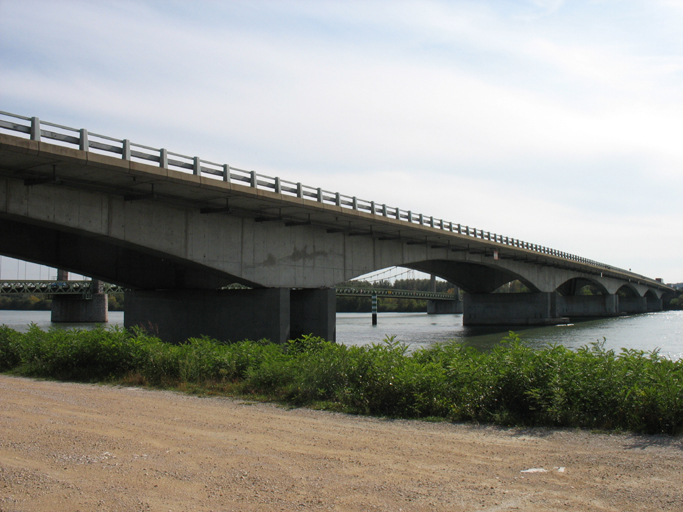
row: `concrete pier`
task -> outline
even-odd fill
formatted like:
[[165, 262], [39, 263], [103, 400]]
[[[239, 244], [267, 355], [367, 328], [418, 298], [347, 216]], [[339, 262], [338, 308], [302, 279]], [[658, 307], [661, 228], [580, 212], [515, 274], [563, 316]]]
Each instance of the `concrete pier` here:
[[[51, 317], [51, 322], [56, 323], [106, 323], [108, 320], [108, 295], [103, 292], [103, 287], [101, 281], [93, 280], [91, 284], [91, 295], [87, 297], [75, 295], [60, 295], [56, 294], [52, 296]], [[58, 281], [64, 281], [68, 280], [68, 272], [62, 270], [58, 270]]]
[[644, 313], [648, 311], [648, 305], [646, 297], [619, 297], [619, 310], [627, 314], [633, 314]]
[[105, 294], [93, 294], [92, 299], [85, 299], [78, 296], [67, 295], [61, 296], [53, 296], [51, 314], [51, 322], [56, 323], [106, 323], [108, 320], [108, 296]]
[[336, 296], [334, 288], [325, 288], [323, 289], [296, 289], [290, 291], [290, 339], [295, 339], [308, 334], [321, 337], [328, 341], [336, 341]]
[[429, 300], [427, 306], [427, 314], [454, 314], [463, 313], [463, 302], [458, 300]]
[[535, 293], [464, 294], [464, 306], [463, 325], [470, 326], [513, 326], [536, 325], [552, 325], [568, 322], [568, 318], [559, 315], [557, 309], [557, 299], [558, 295], [554, 292], [539, 292]]
[[594, 318], [616, 316], [620, 314], [619, 305], [619, 296], [612, 294], [607, 295], [572, 295], [566, 296], [558, 295], [557, 300], [559, 315], [574, 318]]
[[246, 290], [181, 290], [131, 291], [125, 294], [124, 326], [128, 328], [138, 326], [170, 343], [181, 343], [191, 337], [207, 336], [223, 341], [259, 340], [265, 338], [277, 343], [284, 343], [288, 340], [306, 334], [321, 336], [330, 341], [335, 341], [335, 295], [333, 289], [303, 289], [290, 291], [286, 288], [265, 288]]
[[646, 295], [647, 304], [647, 308], [648, 312], [655, 312], [663, 310], [663, 299], [648, 295]]

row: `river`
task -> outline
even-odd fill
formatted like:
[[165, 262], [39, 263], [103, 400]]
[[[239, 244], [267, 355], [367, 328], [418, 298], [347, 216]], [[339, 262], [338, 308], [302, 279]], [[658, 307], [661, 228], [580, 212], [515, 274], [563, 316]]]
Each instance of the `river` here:
[[[521, 328], [514, 329], [530, 346], [539, 347], [549, 344], [558, 344], [574, 349], [598, 341], [604, 341], [606, 348], [618, 350], [625, 348], [649, 351], [659, 349], [663, 355], [677, 359], [683, 356], [683, 311], [666, 311], [660, 312], [595, 320], [565, 325], [543, 327]], [[350, 345], [364, 345], [381, 342], [386, 336], [396, 336], [396, 340], [406, 343], [413, 349], [452, 339], [457, 340], [484, 350], [492, 347], [507, 334], [507, 330], [502, 329], [464, 327], [462, 323], [462, 315], [428, 315], [424, 313], [379, 313], [378, 325], [372, 327], [370, 313], [337, 313], [337, 341]], [[0, 323], [25, 332], [30, 323], [36, 323], [40, 328], [47, 329], [54, 325], [63, 328], [90, 327], [94, 324], [51, 324], [49, 311], [0, 311]], [[110, 325], [123, 325], [123, 312], [109, 312]]]

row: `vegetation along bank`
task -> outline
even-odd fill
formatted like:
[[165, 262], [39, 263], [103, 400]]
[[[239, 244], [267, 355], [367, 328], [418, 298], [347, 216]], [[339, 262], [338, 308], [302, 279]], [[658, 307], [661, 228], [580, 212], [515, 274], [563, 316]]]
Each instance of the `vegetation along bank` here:
[[513, 332], [491, 351], [483, 352], [452, 342], [408, 352], [407, 347], [389, 339], [371, 346], [357, 347], [331, 343], [315, 337], [304, 337], [279, 346], [264, 340], [224, 343], [206, 338], [190, 339], [183, 345], [170, 345], [140, 330], [111, 329], [43, 331], [34, 325], [24, 334], [4, 326], [0, 327], [0, 371], [18, 375], [90, 382], [103, 382], [171, 388], [193, 393], [250, 396], [302, 406], [380, 416], [464, 421], [510, 425], [572, 427], [675, 435], [683, 431], [683, 362], [668, 359], [654, 352], [623, 350], [618, 354], [596, 343], [574, 351], [557, 345], [531, 350]]

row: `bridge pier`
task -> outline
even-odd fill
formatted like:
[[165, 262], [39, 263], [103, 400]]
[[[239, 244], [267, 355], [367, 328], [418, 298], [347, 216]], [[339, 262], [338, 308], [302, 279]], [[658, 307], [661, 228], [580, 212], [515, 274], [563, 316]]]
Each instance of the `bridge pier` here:
[[568, 322], [568, 318], [559, 315], [557, 305], [557, 294], [553, 292], [538, 292], [534, 293], [464, 294], [464, 304], [463, 325], [470, 326], [496, 326], [553, 325]]
[[[103, 286], [101, 281], [93, 280], [91, 284], [91, 297], [85, 298], [78, 295], [60, 295], [56, 294], [52, 296], [51, 317], [51, 322], [56, 323], [106, 323], [108, 320], [108, 295], [103, 292]], [[58, 280], [63, 281], [68, 280], [68, 273], [64, 271], [58, 270]]]
[[277, 343], [284, 343], [289, 339], [306, 334], [315, 334], [331, 341], [335, 340], [335, 300], [334, 289], [292, 290], [285, 288], [266, 288], [246, 290], [139, 290], [126, 292], [125, 299], [124, 324], [126, 328], [140, 326], [164, 341], [172, 343], [181, 343], [191, 337], [207, 336], [223, 341], [259, 340], [265, 338]]
[[566, 296], [558, 295], [557, 299], [558, 305], [558, 312], [560, 316], [564, 316], [572, 318], [584, 318], [617, 316], [620, 314], [619, 303], [619, 297], [613, 293], [606, 295], [570, 295]]
[[655, 312], [663, 310], [663, 299], [654, 297], [648, 295], [646, 296], [647, 302], [647, 308], [648, 312]]
[[296, 289], [290, 291], [290, 339], [295, 339], [310, 334], [321, 337], [328, 341], [336, 341], [336, 294], [334, 288], [325, 288], [323, 289]]
[[454, 314], [463, 313], [463, 302], [459, 300], [428, 300], [427, 309], [427, 314]]
[[648, 311], [648, 303], [646, 297], [619, 297], [619, 310], [628, 314], [633, 314], [644, 313]]

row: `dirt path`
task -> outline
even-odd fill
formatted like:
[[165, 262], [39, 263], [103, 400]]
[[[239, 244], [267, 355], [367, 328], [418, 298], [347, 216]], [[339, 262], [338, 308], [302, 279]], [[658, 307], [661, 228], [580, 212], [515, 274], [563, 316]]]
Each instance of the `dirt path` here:
[[[374, 419], [300, 409], [288, 410], [276, 406], [229, 399], [192, 397], [169, 392], [38, 381], [0, 376], [0, 511], [207, 511], [334, 510], [338, 511], [489, 510], [610, 510], [683, 510], [683, 440], [670, 438], [623, 435], [610, 436], [570, 431], [524, 430]], [[547, 472], [521, 473], [529, 468], [544, 468]]]

